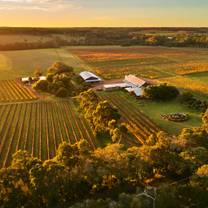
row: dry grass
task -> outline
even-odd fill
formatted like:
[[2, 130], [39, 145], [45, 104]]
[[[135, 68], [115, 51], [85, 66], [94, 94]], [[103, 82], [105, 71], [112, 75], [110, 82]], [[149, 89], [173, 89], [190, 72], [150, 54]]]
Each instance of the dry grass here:
[[187, 77], [181, 76], [174, 76], [176, 77], [163, 78], [158, 80], [159, 82], [164, 83], [164, 82], [178, 87], [181, 88], [197, 92], [204, 94], [207, 94], [208, 92], [208, 85], [206, 83], [200, 82], [201, 81], [191, 79]]

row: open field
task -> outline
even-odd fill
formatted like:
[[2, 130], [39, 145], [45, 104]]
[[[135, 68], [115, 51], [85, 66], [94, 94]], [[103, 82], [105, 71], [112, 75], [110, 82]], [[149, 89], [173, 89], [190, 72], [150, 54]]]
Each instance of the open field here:
[[110, 92], [104, 93], [106, 92], [100, 92], [99, 95], [101, 98], [107, 100], [114, 106], [118, 109], [122, 117], [122, 121], [128, 124], [128, 129], [138, 140], [142, 145], [146, 139], [151, 135], [156, 135], [161, 129], [144, 114], [137, 108], [133, 105], [132, 104], [127, 97], [123, 97], [121, 92], [117, 91], [118, 92]]
[[[117, 100], [122, 100], [122, 104], [123, 108], [127, 108], [128, 110], [128, 115], [131, 115], [133, 120], [135, 120], [139, 115], [137, 116], [138, 113], [141, 112], [148, 117], [163, 130], [171, 134], [178, 135], [183, 128], [187, 128], [199, 126], [201, 125], [201, 116], [198, 112], [194, 111], [193, 111], [179, 103], [177, 100], [168, 102], [157, 102], [146, 100], [135, 99], [134, 97], [129, 95], [128, 93], [120, 91], [115, 91], [117, 92], [107, 92], [106, 94], [114, 98], [116, 104]], [[179, 123], [173, 122], [175, 123], [162, 119], [161, 114], [177, 113], [175, 112], [177, 112], [187, 113], [190, 115], [190, 119], [188, 121]], [[131, 114], [129, 113], [132, 112]]]
[[0, 81], [0, 102], [18, 102], [29, 101], [38, 99], [34, 92], [30, 89], [24, 86], [17, 81], [13, 80], [6, 80], [4, 81]]
[[89, 65], [93, 67], [95, 71], [101, 75], [106, 78], [118, 78], [127, 74], [132, 73], [141, 76], [149, 78], [157, 78], [173, 76], [178, 74], [182, 74], [180, 70], [183, 70], [183, 74], [189, 73], [191, 69], [197, 72], [197, 69], [205, 71], [208, 70], [207, 66], [208, 50], [206, 49], [182, 48], [151, 47], [146, 46], [130, 47], [120, 47], [112, 46], [106, 47], [86, 47], [74, 48], [68, 49], [82, 59], [86, 61]]
[[186, 85], [185, 89], [192, 90], [201, 93], [205, 93], [204, 89], [207, 88], [207, 82], [202, 80], [200, 75], [203, 71], [203, 78], [208, 79], [208, 58], [208, 49], [192, 48], [178, 48], [156, 47], [141, 46], [133, 47], [107, 46], [75, 46], [73, 47], [66, 47], [58, 49], [40, 49], [16, 51], [8, 51], [0, 52], [0, 66], [1, 80], [12, 79], [22, 76], [32, 75], [35, 69], [39, 69], [44, 72], [50, 65], [56, 61], [61, 61], [69, 65], [74, 67], [76, 72], [84, 70], [94, 71], [102, 77], [107, 79], [118, 78], [122, 78], [127, 74], [134, 74], [138, 76], [145, 77], [176, 85], [181, 88], [181, 85]]
[[[208, 57], [208, 49], [192, 48], [176, 48], [158, 47], [140, 46], [130, 47], [108, 46], [92, 47], [74, 47], [68, 48], [69, 52], [74, 54], [88, 65], [90, 69], [98, 74], [102, 77], [107, 79], [118, 78], [122, 78], [128, 74], [134, 74], [138, 76], [158, 80], [161, 82], [167, 82], [181, 88], [194, 91], [198, 93], [207, 93], [208, 84], [206, 81], [208, 78]], [[203, 71], [203, 79], [199, 76]]]
[[0, 79], [3, 80], [11, 79], [15, 79], [18, 77], [27, 76], [31, 75], [30, 76], [34, 73], [35, 69], [39, 69], [43, 72], [55, 62], [57, 61], [61, 61], [69, 65], [74, 67], [78, 70], [84, 69], [79, 60], [71, 54], [67, 52], [64, 48], [61, 49], [35, 49], [31, 50], [11, 51], [1, 51], [0, 54], [0, 75], [1, 73]]
[[58, 146], [61, 142], [66, 141], [73, 144], [75, 142], [83, 138], [88, 141], [92, 148], [95, 148], [98, 144], [87, 121], [78, 113], [74, 103], [71, 99], [70, 101], [54, 102], [37, 102], [20, 104], [0, 105], [0, 136], [1, 140], [0, 145], [0, 167], [8, 165], [11, 160], [12, 154], [19, 149], [28, 150], [32, 155], [44, 160], [53, 157]]

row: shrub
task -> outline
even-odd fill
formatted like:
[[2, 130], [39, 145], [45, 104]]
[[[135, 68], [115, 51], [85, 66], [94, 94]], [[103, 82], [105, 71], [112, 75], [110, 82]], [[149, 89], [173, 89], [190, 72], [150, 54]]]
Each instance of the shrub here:
[[183, 93], [180, 97], [180, 99], [181, 103], [182, 103], [188, 106], [189, 108], [203, 112], [205, 112], [208, 107], [208, 103], [207, 101], [203, 101], [195, 98], [192, 93], [188, 92]]
[[156, 100], [168, 100], [176, 98], [179, 94], [179, 92], [177, 88], [173, 86], [169, 86], [165, 84], [161, 84], [163, 85], [153, 86], [149, 86], [144, 89], [143, 94], [144, 97], [149, 99]]
[[36, 90], [47, 91], [48, 89], [48, 81], [44, 80], [40, 80], [36, 82], [33, 86], [34, 89]]
[[56, 96], [59, 97], [67, 97], [68, 96], [68, 92], [66, 88], [62, 87], [60, 87], [56, 92]]

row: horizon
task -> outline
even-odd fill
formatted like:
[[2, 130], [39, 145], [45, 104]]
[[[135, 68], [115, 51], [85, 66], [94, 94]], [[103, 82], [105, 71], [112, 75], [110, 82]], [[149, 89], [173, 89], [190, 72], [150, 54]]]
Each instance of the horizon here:
[[155, 1], [151, 0], [131, 0], [127, 2], [123, 0], [114, 0], [116, 1], [107, 0], [103, 2], [96, 0], [85, 1], [81, 0], [0, 0], [0, 27], [51, 27], [55, 28], [60, 27], [64, 28], [77, 27], [208, 27], [208, 18], [207, 14], [208, 2], [204, 0], [198, 0], [197, 2], [193, 0], [177, 0], [173, 2], [170, 0], [159, 0]]

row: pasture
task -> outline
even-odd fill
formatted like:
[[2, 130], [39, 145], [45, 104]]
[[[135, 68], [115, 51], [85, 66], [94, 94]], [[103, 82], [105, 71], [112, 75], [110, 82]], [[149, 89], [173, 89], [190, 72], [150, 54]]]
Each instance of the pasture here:
[[15, 152], [19, 149], [27, 150], [34, 156], [44, 160], [48, 159], [53, 157], [58, 146], [61, 142], [66, 141], [72, 144], [81, 139], [86, 139], [92, 148], [94, 148], [99, 144], [95, 138], [88, 123], [78, 112], [76, 106], [72, 100], [67, 101], [47, 101], [5, 105], [1, 103], [0, 108], [0, 167], [6, 166], [10, 163], [12, 155]]
[[0, 79], [2, 80], [15, 79], [19, 77], [30, 76], [33, 74], [36, 69], [43, 71], [41, 72], [45, 72], [47, 68], [51, 66], [54, 62], [59, 61], [63, 62], [68, 65], [75, 67], [78, 70], [82, 70], [83, 66], [79, 59], [78, 59], [71, 54], [66, 50], [63, 48], [59, 49], [37, 49], [29, 50], [7, 51], [0, 51], [0, 75], [1, 73]]

